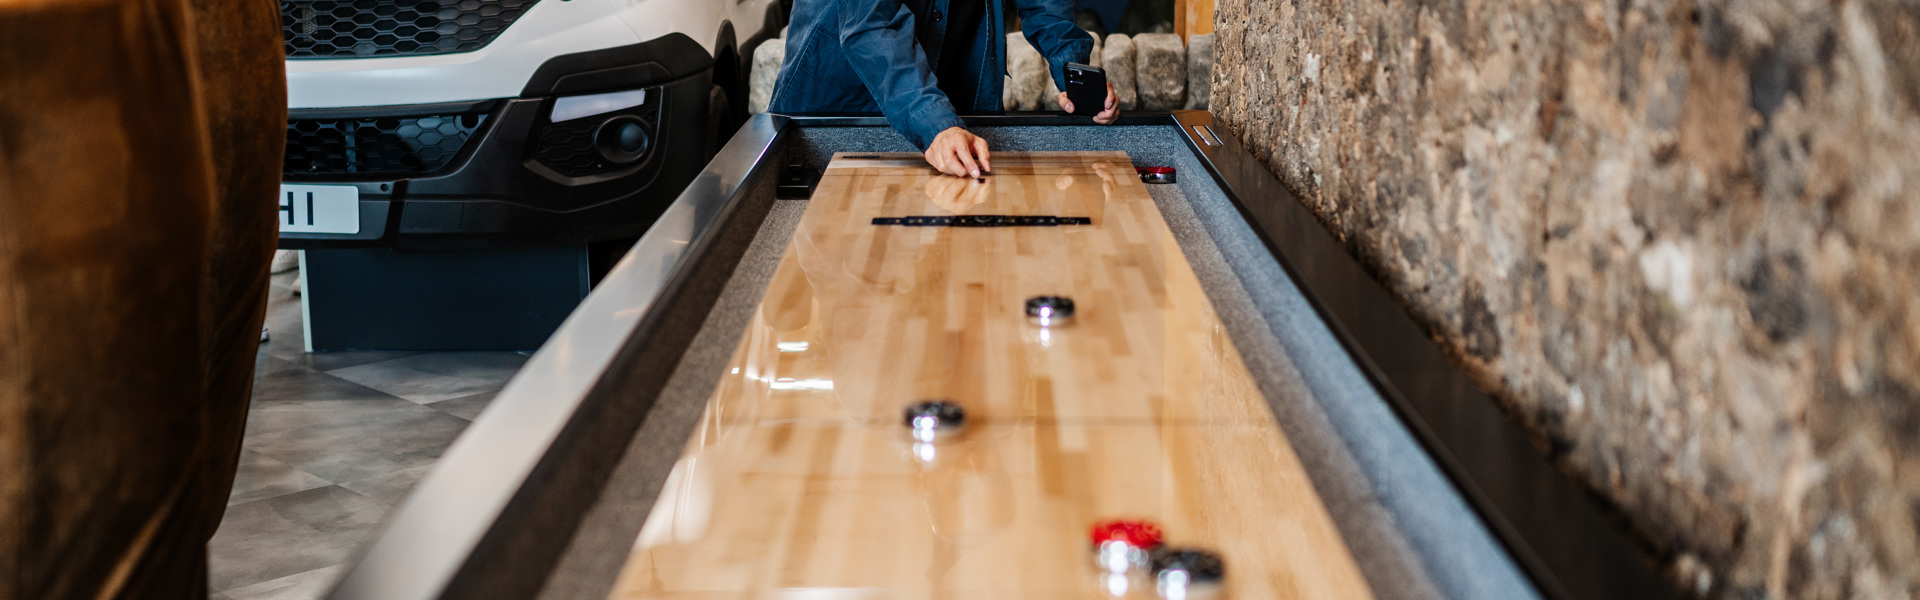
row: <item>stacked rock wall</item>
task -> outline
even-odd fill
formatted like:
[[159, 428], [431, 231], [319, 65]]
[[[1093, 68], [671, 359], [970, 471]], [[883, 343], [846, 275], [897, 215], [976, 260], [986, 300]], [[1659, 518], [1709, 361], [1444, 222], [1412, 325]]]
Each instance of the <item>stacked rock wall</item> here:
[[1222, 0], [1217, 4], [1212, 109], [1421, 320], [1444, 347], [1572, 472], [1612, 501], [1683, 590], [1727, 598], [1920, 598], [1920, 184], [1920, 4], [1903, 0], [1699, 0], [1380, 2]]
[[766, 42], [759, 45], [754, 52], [749, 75], [749, 94], [748, 113], [753, 114], [766, 112], [770, 104], [774, 86], [785, 57], [785, 38]]
[[[1213, 60], [1211, 35], [1196, 35], [1184, 46], [1174, 34], [1144, 34], [1136, 38], [1117, 33], [1104, 39], [1097, 35], [1089, 64], [1105, 69], [1122, 111], [1144, 110], [1207, 109]], [[1003, 88], [1003, 108], [1008, 111], [1059, 111], [1057, 86], [1049, 74], [1046, 60], [1019, 32], [1008, 34], [1006, 63], [1009, 73]], [[766, 112], [786, 52], [783, 40], [761, 44], [755, 52], [749, 79], [749, 112]]]
[[1114, 34], [1107, 37], [1103, 46], [1103, 69], [1107, 76], [1109, 83], [1113, 86], [1118, 106], [1122, 111], [1129, 111], [1138, 109], [1137, 86], [1135, 82], [1136, 62], [1136, 51], [1131, 37], [1126, 34]]

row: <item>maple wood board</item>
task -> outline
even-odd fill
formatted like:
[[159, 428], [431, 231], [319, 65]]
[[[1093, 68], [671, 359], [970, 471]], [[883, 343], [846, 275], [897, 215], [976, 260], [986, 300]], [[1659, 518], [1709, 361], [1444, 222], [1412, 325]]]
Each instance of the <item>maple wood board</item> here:
[[[1090, 524], [1108, 518], [1145, 518], [1161, 524], [1171, 544], [1204, 547], [1222, 555], [1228, 570], [1219, 598], [1371, 598], [1359, 570], [1155, 205], [1124, 152], [995, 153], [992, 174], [981, 179], [941, 177], [914, 154], [840, 154], [827, 166], [790, 244], [702, 419], [657, 500], [611, 595], [614, 599], [829, 598], [1157, 598], [1147, 578], [1109, 579], [1095, 570], [1087, 537]], [[904, 406], [924, 399], [949, 399], [968, 410], [965, 430], [930, 445], [916, 445], [901, 421]], [[874, 219], [955, 216], [1084, 218], [1088, 224], [985, 227], [876, 225]], [[1040, 328], [1026, 322], [1024, 300], [1041, 294], [1071, 297], [1079, 313], [1069, 327]]]

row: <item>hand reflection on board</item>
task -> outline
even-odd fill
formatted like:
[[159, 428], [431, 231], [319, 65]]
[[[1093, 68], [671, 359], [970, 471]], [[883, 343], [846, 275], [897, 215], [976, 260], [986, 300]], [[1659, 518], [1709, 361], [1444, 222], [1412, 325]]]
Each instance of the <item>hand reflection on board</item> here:
[[955, 215], [964, 214], [972, 208], [986, 201], [989, 197], [989, 188], [992, 184], [990, 178], [955, 177], [944, 175], [934, 175], [928, 181], [925, 187], [925, 193], [937, 206]]

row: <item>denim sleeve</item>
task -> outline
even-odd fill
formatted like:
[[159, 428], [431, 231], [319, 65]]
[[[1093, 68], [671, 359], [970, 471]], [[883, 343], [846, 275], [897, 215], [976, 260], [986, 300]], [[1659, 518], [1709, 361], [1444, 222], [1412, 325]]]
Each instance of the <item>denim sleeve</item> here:
[[1069, 62], [1089, 63], [1093, 42], [1091, 35], [1078, 27], [1073, 20], [1074, 3], [1070, 0], [1016, 0], [1025, 38], [1046, 57], [1051, 74], [1058, 89], [1066, 89], [1064, 74], [1065, 64]]
[[963, 126], [951, 103], [936, 86], [936, 81], [923, 51], [914, 38], [912, 15], [898, 0], [837, 0], [839, 11], [838, 35], [845, 56], [892, 126], [923, 151], [939, 133], [950, 127]]

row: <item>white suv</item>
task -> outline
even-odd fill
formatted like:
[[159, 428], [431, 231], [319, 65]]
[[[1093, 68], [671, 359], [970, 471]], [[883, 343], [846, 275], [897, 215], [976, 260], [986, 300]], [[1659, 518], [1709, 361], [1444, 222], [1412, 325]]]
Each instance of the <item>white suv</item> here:
[[745, 74], [755, 46], [778, 35], [785, 12], [779, 0], [281, 0], [290, 108], [281, 207], [283, 248], [371, 246], [468, 248], [501, 244], [590, 242], [638, 236], [703, 166], [745, 117]]

